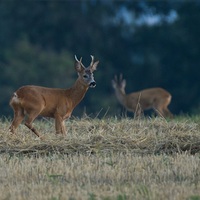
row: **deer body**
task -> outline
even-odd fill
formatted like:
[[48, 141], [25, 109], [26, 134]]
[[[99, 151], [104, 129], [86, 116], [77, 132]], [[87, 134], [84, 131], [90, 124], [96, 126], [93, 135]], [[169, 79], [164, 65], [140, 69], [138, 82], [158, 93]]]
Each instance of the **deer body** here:
[[118, 82], [118, 80], [116, 76], [115, 75], [115, 80], [112, 81], [112, 84], [115, 91], [116, 96], [119, 102], [129, 111], [134, 112], [136, 116], [140, 115], [142, 111], [150, 109], [154, 109], [158, 115], [165, 117], [172, 117], [172, 115], [168, 108], [167, 108], [171, 101], [171, 94], [162, 88], [152, 88], [146, 89], [128, 94], [127, 95], [125, 91], [126, 81], [122, 79], [122, 75], [119, 80]]
[[14, 111], [14, 118], [10, 127], [10, 131], [14, 134], [16, 129], [26, 116], [25, 125], [35, 133], [39, 137], [40, 135], [36, 129], [32, 125], [32, 123], [37, 116], [41, 116], [55, 118], [55, 123], [56, 133], [60, 133], [65, 134], [64, 120], [70, 117], [72, 112], [74, 109], [84, 97], [89, 87], [95, 87], [96, 84], [93, 77], [93, 71], [96, 70], [99, 61], [94, 63], [92, 55], [92, 61], [89, 67], [87, 68], [84, 67], [81, 61], [76, 60], [75, 67], [78, 74], [78, 78], [72, 87], [68, 89], [50, 88], [35, 86], [30, 85], [19, 88], [13, 95], [10, 101], [10, 104]]

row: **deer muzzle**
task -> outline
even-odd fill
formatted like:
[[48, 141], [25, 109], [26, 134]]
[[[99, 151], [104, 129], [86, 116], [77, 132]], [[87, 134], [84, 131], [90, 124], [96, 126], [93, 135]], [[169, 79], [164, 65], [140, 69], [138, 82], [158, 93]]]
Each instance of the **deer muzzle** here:
[[92, 81], [89, 85], [89, 87], [94, 88], [96, 86], [96, 82], [94, 81]]

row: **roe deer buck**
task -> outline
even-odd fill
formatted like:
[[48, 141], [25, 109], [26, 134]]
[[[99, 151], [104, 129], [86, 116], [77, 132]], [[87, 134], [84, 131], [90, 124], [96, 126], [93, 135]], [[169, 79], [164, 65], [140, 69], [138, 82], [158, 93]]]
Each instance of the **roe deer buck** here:
[[126, 82], [125, 78], [124, 80], [121, 73], [119, 80], [118, 79], [116, 75], [113, 81], [112, 79], [112, 85], [115, 91], [116, 96], [118, 100], [127, 110], [135, 113], [135, 117], [140, 115], [142, 111], [153, 108], [159, 116], [168, 117], [172, 117], [173, 115], [172, 114], [167, 107], [170, 104], [171, 100], [171, 94], [165, 90], [161, 88], [152, 88], [146, 89], [128, 94], [126, 94], [125, 90]]
[[31, 85], [21, 87], [14, 93], [10, 101], [10, 105], [14, 111], [14, 118], [12, 122], [9, 130], [14, 134], [16, 129], [26, 116], [25, 125], [31, 130], [40, 138], [40, 133], [33, 127], [32, 123], [37, 116], [41, 116], [55, 118], [55, 123], [56, 133], [60, 133], [65, 134], [64, 120], [70, 117], [73, 110], [79, 103], [85, 95], [89, 87], [94, 88], [96, 85], [93, 75], [93, 71], [95, 71], [99, 62], [99, 61], [94, 62], [94, 58], [91, 54], [91, 61], [90, 66], [86, 68], [82, 63], [82, 57], [79, 61], [75, 55], [75, 69], [78, 74], [78, 77], [73, 86], [69, 89], [49, 88]]

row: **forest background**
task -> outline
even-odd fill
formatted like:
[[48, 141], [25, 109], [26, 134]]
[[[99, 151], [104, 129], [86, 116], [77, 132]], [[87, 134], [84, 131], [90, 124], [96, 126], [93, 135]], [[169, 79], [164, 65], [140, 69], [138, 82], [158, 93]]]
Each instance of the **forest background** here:
[[173, 0], [157, 1], [143, 0], [137, 1], [125, 0], [121, 1], [107, 0], [39, 0], [0, 0], [0, 116], [12, 116], [12, 110], [9, 106], [9, 100], [13, 92], [22, 85], [31, 84], [52, 87], [66, 88], [71, 86], [77, 77], [74, 68], [74, 56], [83, 57], [83, 65], [88, 66], [91, 60], [90, 55], [94, 55], [96, 59], [100, 61], [95, 77], [98, 87], [89, 90], [84, 99], [74, 112], [74, 116], [80, 116], [85, 112], [89, 115], [119, 115], [122, 110], [115, 97], [111, 84], [114, 75], [122, 73], [127, 82], [126, 93], [152, 87], [163, 87], [172, 94], [172, 101], [169, 107], [174, 114], [196, 114], [200, 112], [200, 94], [199, 90], [200, 82], [199, 74], [200, 60], [200, 1]]

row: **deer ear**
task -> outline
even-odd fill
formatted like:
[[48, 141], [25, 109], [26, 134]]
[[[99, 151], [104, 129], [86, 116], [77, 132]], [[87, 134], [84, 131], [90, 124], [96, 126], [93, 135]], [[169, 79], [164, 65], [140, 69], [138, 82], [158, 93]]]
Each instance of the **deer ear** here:
[[85, 70], [85, 69], [84, 65], [80, 62], [77, 62], [76, 60], [75, 64], [75, 68], [78, 73], [79, 73]]
[[75, 62], [75, 70], [80, 73], [82, 70], [82, 66], [80, 62]]
[[82, 56], [79, 61], [77, 58], [75, 54], [75, 68], [78, 73], [79, 73], [85, 69], [82, 63]]
[[96, 61], [91, 67], [92, 72], [96, 70], [97, 68], [97, 64], [98, 66], [99, 61]]

